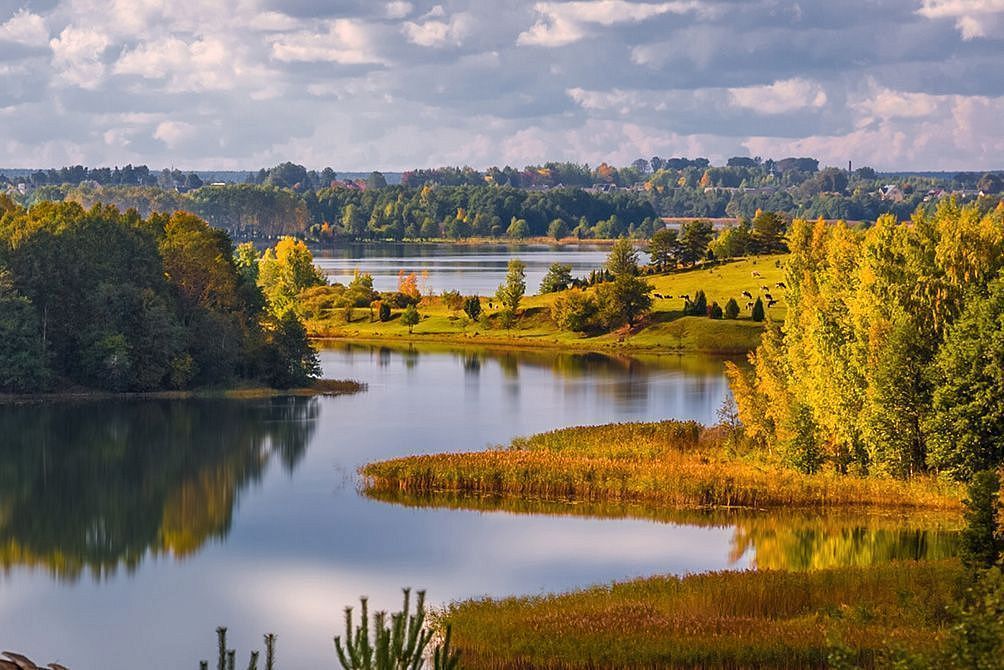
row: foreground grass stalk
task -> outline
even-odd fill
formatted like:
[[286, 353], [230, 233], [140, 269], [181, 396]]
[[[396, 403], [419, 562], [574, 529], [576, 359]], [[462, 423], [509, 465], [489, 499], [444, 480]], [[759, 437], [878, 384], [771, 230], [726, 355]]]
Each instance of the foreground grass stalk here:
[[550, 670], [599, 670], [657, 668], [826, 668], [833, 638], [838, 639], [849, 649], [856, 667], [875, 668], [889, 646], [912, 649], [915, 653], [932, 652], [942, 643], [952, 623], [951, 608], [965, 588], [967, 576], [957, 561], [937, 562], [903, 562], [865, 569], [845, 568], [804, 573], [778, 571], [720, 572], [682, 577], [660, 576], [603, 586], [560, 595], [466, 601], [452, 605], [442, 619], [453, 626], [453, 642], [463, 653], [467, 667], [512, 670], [543, 668]]

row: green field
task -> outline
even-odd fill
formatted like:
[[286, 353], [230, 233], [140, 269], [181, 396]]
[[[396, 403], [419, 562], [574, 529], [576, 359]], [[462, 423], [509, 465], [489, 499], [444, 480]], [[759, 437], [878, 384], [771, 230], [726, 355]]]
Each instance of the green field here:
[[[653, 286], [653, 294], [673, 297], [653, 298], [653, 311], [641, 327], [630, 333], [623, 331], [595, 336], [587, 336], [560, 330], [550, 318], [550, 307], [560, 293], [530, 296], [522, 299], [519, 322], [511, 329], [502, 328], [484, 300], [483, 307], [488, 313], [484, 322], [472, 322], [460, 312], [450, 312], [438, 297], [425, 297], [419, 307], [422, 318], [411, 334], [400, 319], [400, 310], [395, 310], [389, 322], [372, 319], [368, 308], [355, 309], [352, 322], [346, 322], [341, 309], [322, 320], [307, 321], [308, 330], [313, 338], [375, 339], [432, 342], [453, 342], [551, 347], [555, 346], [597, 350], [616, 349], [659, 352], [690, 351], [730, 354], [745, 353], [758, 344], [763, 324], [752, 321], [749, 310], [744, 308], [738, 320], [722, 320], [682, 315], [684, 301], [680, 296], [704, 290], [710, 303], [715, 300], [724, 307], [729, 298], [735, 298], [743, 309], [749, 300], [741, 294], [745, 289], [755, 297], [770, 292], [779, 303], [766, 311], [768, 319], [778, 321], [785, 317], [784, 292], [775, 285], [784, 280], [783, 255], [738, 260], [714, 266], [645, 277]], [[762, 276], [754, 279], [753, 272]]]

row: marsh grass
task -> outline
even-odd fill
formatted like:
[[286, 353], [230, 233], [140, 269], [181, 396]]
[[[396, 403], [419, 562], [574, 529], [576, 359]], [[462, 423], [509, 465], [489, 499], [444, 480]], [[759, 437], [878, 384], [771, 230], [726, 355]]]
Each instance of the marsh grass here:
[[373, 496], [395, 491], [417, 494], [461, 493], [471, 495], [530, 499], [652, 505], [666, 507], [743, 507], [761, 509], [788, 507], [878, 507], [902, 509], [960, 510], [961, 493], [953, 485], [931, 478], [919, 477], [908, 480], [823, 473], [806, 475], [771, 462], [735, 454], [723, 447], [719, 432], [692, 422], [669, 421], [654, 423], [630, 423], [564, 429], [514, 440], [510, 447], [477, 452], [414, 456], [370, 464], [361, 468], [365, 491]]
[[952, 604], [965, 587], [964, 571], [957, 561], [943, 562], [902, 562], [867, 568], [843, 568], [800, 573], [777, 571], [711, 573], [684, 577], [660, 576], [583, 590], [563, 595], [466, 601], [452, 605], [440, 616], [453, 626], [454, 642], [464, 655], [466, 667], [496, 670], [643, 668], [823, 668], [834, 638], [853, 651], [855, 663], [872, 668], [885, 649], [900, 647], [916, 653], [934, 650], [945, 636]]

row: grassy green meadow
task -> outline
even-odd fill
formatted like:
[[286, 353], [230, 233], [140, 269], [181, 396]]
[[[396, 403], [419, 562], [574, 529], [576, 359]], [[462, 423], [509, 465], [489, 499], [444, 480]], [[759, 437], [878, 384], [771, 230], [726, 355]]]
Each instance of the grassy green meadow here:
[[[449, 310], [438, 296], [425, 297], [419, 307], [422, 318], [411, 334], [400, 318], [401, 310], [394, 310], [391, 321], [383, 322], [371, 317], [368, 309], [356, 308], [352, 322], [346, 322], [341, 309], [326, 318], [305, 321], [310, 335], [315, 338], [339, 338], [364, 340], [385, 339], [426, 342], [455, 342], [517, 346], [560, 347], [599, 350], [621, 349], [635, 351], [697, 351], [739, 355], [751, 350], [758, 344], [763, 324], [752, 321], [749, 310], [744, 308], [737, 320], [714, 320], [706, 317], [682, 316], [684, 301], [680, 296], [704, 290], [710, 303], [716, 300], [721, 306], [734, 297], [743, 309], [748, 300], [741, 293], [748, 290], [754, 297], [770, 292], [779, 303], [766, 311], [770, 320], [784, 320], [784, 291], [775, 285], [784, 280], [783, 255], [736, 260], [718, 265], [644, 277], [653, 287], [653, 293], [664, 297], [653, 297], [653, 308], [645, 322], [632, 332], [621, 331], [595, 336], [587, 336], [559, 329], [550, 317], [551, 306], [560, 293], [526, 296], [521, 303], [519, 320], [512, 329], [502, 328], [495, 311], [489, 309], [487, 296], [481, 299], [486, 318], [472, 323], [462, 312]], [[753, 272], [760, 272], [761, 278], [752, 277]]]

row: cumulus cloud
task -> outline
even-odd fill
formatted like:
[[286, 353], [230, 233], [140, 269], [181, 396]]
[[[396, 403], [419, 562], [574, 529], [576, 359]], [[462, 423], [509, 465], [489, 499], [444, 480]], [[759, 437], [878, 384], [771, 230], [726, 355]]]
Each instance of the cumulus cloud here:
[[827, 102], [826, 92], [818, 83], [799, 78], [794, 78], [765, 85], [730, 88], [729, 93], [731, 101], [734, 105], [764, 114], [782, 114], [804, 109], [823, 108]]
[[52, 65], [58, 76], [64, 82], [87, 89], [99, 87], [105, 73], [104, 54], [110, 43], [107, 36], [101, 32], [68, 26], [62, 30], [59, 36], [49, 41], [52, 52]]
[[999, 34], [1004, 26], [1004, 20], [1001, 16], [1004, 12], [1004, 0], [922, 0], [922, 7], [917, 10], [920, 15], [932, 19], [954, 19], [957, 28], [965, 40], [987, 37], [991, 33]]
[[44, 18], [25, 9], [21, 9], [6, 21], [0, 24], [0, 42], [6, 41], [13, 42], [27, 46], [38, 46], [43, 47], [48, 46], [50, 35]]
[[581, 0], [569, 2], [539, 2], [533, 7], [539, 17], [536, 23], [518, 36], [517, 44], [551, 47], [558, 47], [578, 41], [591, 34], [593, 26], [609, 26], [620, 23], [637, 23], [660, 15], [693, 13], [701, 15], [711, 14], [712, 10], [707, 4], [696, 0], [679, 0], [657, 3], [635, 3], [624, 0]]
[[431, 19], [420, 22], [414, 22], [410, 21], [403, 24], [402, 31], [410, 43], [425, 47], [442, 47], [452, 45], [459, 46], [468, 35], [472, 24], [472, 19], [468, 14], [460, 13], [451, 17], [449, 21]]
[[325, 61], [342, 64], [356, 65], [361, 64], [380, 64], [385, 61], [378, 55], [377, 28], [362, 21], [349, 19], [337, 19], [327, 22], [325, 29], [318, 32], [310, 31], [300, 31], [276, 37], [272, 43], [272, 53], [275, 58], [284, 62], [316, 62]]
[[392, 19], [400, 19], [409, 16], [413, 10], [413, 5], [409, 2], [402, 0], [395, 0], [386, 4], [385, 11], [387, 18]]

